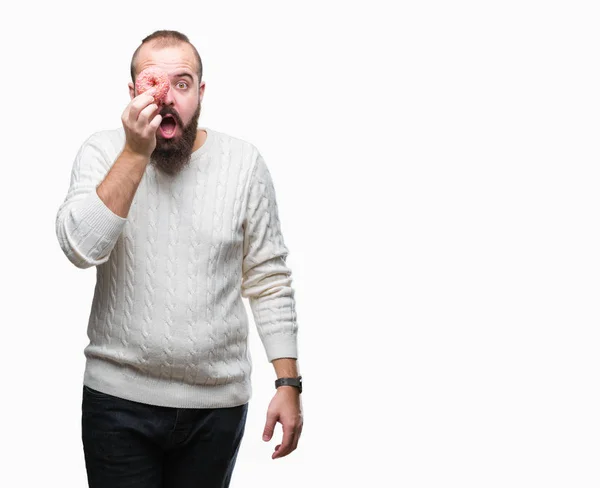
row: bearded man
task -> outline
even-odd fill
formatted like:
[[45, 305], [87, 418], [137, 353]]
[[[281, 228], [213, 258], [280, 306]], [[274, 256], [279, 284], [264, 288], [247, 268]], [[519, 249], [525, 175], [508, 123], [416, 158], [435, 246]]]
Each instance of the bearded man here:
[[[297, 323], [290, 268], [285, 264], [288, 251], [282, 236], [273, 181], [259, 150], [248, 142], [198, 124], [205, 87], [200, 56], [187, 37], [179, 32], [159, 30], [144, 39], [131, 58], [130, 100], [121, 117], [122, 128], [96, 132], [83, 143], [75, 157], [68, 192], [56, 215], [56, 231], [60, 246], [69, 260], [79, 268], [96, 267], [96, 284], [87, 328], [89, 343], [84, 350], [86, 359], [82, 396], [82, 437], [89, 487], [223, 488], [229, 485], [244, 431], [251, 392], [251, 360], [248, 345], [248, 318], [241, 298], [248, 298], [262, 344], [276, 374], [275, 391], [267, 412], [263, 440], [270, 441], [277, 422], [282, 424], [283, 438], [271, 458], [282, 458], [296, 449], [303, 425], [300, 395], [303, 386], [297, 365]], [[158, 68], [168, 75], [169, 87], [165, 99], [155, 100], [156, 88], [138, 94], [135, 78], [146, 68]]]

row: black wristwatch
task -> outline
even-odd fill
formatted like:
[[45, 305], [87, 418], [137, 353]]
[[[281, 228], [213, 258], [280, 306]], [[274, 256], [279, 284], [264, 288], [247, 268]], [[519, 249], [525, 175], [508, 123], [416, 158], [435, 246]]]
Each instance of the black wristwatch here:
[[280, 386], [293, 386], [298, 388], [299, 389], [299, 393], [302, 393], [302, 376], [299, 376], [295, 378], [278, 378], [275, 382], [275, 387], [277, 388]]

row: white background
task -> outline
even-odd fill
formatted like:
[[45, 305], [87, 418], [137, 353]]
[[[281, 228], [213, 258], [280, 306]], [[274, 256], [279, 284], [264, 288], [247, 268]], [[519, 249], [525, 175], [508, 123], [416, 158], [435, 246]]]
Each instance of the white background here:
[[600, 281], [599, 102], [599, 13], [592, 1], [368, 1], [231, 1], [189, 2], [18, 3], [3, 11], [1, 28], [2, 240], [2, 485], [87, 487], [80, 434], [81, 392], [87, 324], [96, 271], [77, 269], [61, 254], [53, 222], [68, 189], [71, 167], [78, 148], [92, 132], [119, 127], [121, 114], [128, 101], [129, 61], [142, 38], [157, 29], [177, 29], [189, 36], [203, 58], [206, 89], [200, 123], [257, 145], [272, 172], [296, 291], [305, 425], [298, 449], [286, 458], [270, 460], [281, 429], [269, 444], [260, 440], [275, 375], [252, 328], [253, 400], [231, 488], [262, 487], [596, 487], [600, 486], [599, 306]]

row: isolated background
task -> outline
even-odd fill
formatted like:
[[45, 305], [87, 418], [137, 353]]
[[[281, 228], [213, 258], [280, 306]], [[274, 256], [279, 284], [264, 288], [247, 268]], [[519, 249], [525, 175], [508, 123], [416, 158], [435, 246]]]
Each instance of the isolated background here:
[[232, 488], [262, 487], [598, 487], [600, 483], [599, 318], [600, 269], [599, 118], [599, 13], [596, 2], [538, 1], [291, 2], [243, 1], [48, 3], [18, 2], [3, 12], [0, 29], [2, 114], [1, 121], [2, 297], [2, 406], [3, 482], [8, 486], [87, 486], [80, 434], [81, 387], [87, 324], [96, 270], [78, 270], [65, 259], [55, 237], [54, 218], [67, 192], [72, 164], [80, 144], [94, 131], [119, 127], [121, 114], [128, 101], [129, 61], [142, 38], [157, 29], [177, 29], [188, 35], [202, 56], [206, 89], [200, 123], [257, 145], [272, 172], [296, 291], [305, 425], [298, 450], [275, 462], [270, 457], [282, 431], [268, 444], [260, 439], [275, 375], [252, 328], [254, 394]]

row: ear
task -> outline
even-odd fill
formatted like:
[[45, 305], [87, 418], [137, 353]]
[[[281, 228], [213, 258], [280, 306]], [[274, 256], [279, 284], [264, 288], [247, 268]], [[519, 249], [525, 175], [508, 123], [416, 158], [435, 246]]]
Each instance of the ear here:
[[130, 99], [133, 99], [135, 96], [135, 88], [132, 82], [129, 82], [128, 85], [130, 97]]
[[205, 81], [202, 81], [202, 82], [199, 88], [199, 98], [200, 102], [202, 102], [204, 94], [205, 88]]

